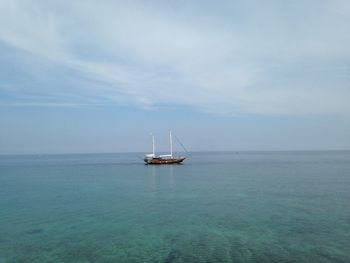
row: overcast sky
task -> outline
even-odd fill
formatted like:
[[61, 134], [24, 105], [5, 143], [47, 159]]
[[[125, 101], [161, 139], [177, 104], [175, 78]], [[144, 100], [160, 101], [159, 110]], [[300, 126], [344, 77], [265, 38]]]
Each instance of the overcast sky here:
[[78, 0], [74, 1], [0, 0], [0, 153], [47, 153], [143, 151], [149, 148], [149, 132], [156, 133], [160, 149], [166, 149], [166, 133], [171, 128], [191, 150], [279, 150], [350, 149], [350, 2], [346, 0], [270, 1], [249, 0], [229, 1], [100, 1]]

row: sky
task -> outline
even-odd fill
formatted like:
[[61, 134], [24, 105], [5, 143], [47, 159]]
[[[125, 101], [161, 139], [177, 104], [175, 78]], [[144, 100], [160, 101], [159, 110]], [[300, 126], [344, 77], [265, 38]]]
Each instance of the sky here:
[[31, 0], [0, 0], [0, 154], [84, 153], [150, 151], [150, 133], [155, 134], [157, 149], [164, 151], [168, 149], [167, 135], [170, 128], [191, 151], [218, 150], [317, 150], [350, 149], [350, 2], [346, 0], [288, 0], [284, 1], [236, 0], [208, 1], [204, 0], [134, 1], [83, 0], [69, 1]]

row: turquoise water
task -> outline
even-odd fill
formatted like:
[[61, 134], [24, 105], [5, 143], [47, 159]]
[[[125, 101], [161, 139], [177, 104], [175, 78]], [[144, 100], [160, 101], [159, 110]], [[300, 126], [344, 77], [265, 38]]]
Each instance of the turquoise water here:
[[0, 156], [0, 262], [307, 262], [350, 262], [350, 152], [331, 152], [249, 152], [227, 153], [194, 153], [183, 165], [151, 166], [144, 165], [137, 154], [61, 155], [27, 156]]

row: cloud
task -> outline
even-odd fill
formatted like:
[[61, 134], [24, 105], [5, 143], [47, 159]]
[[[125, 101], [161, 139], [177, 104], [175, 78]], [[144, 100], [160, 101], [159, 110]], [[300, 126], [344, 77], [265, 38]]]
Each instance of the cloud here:
[[[350, 96], [349, 78], [350, 68], [350, 39], [347, 27], [350, 21], [350, 6], [347, 1], [289, 1], [285, 2], [275, 1], [266, 2], [254, 1], [223, 1], [215, 5], [205, 1], [181, 1], [164, 3], [139, 1], [75, 1], [71, 3], [58, 3], [35, 0], [21, 1], [0, 1], [0, 41], [8, 47], [1, 48], [0, 52], [10, 52], [9, 59], [1, 62], [1, 67], [11, 59], [14, 68], [22, 68], [16, 74], [16, 81], [8, 79], [7, 89], [0, 88], [10, 99], [2, 100], [3, 105], [132, 105], [145, 108], [165, 107], [169, 105], [188, 106], [209, 112], [228, 114], [250, 113], [259, 114], [283, 114], [296, 115], [305, 114], [350, 113], [350, 107], [347, 100]], [[17, 81], [25, 73], [26, 83]]]

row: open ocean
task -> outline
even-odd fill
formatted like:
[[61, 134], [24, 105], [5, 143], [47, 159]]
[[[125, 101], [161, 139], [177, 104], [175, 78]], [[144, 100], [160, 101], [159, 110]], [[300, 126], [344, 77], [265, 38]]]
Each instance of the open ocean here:
[[258, 262], [290, 262], [301, 263], [350, 262], [350, 151], [322, 151], [316, 152], [216, 152], [194, 153], [181, 165], [147, 166], [141, 161], [142, 154], [109, 154], [18, 156], [0, 156], [0, 262], [151, 262]]

